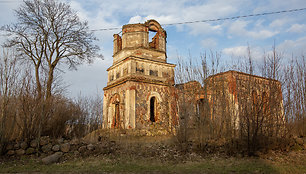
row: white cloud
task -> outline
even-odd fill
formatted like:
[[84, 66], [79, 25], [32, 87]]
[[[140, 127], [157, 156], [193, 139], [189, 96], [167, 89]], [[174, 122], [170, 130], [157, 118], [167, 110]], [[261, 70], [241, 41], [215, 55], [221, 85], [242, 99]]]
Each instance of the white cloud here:
[[257, 2], [257, 6], [256, 7], [253, 11], [255, 12], [253, 13], [259, 13], [269, 11], [277, 11], [285, 9], [297, 9], [302, 7], [305, 6], [305, 0], [259, 0], [255, 2]]
[[160, 24], [166, 24], [173, 23], [173, 21], [177, 21], [177, 19], [176, 19], [170, 15], [165, 15], [157, 16], [153, 15], [149, 15], [145, 17], [145, 21], [152, 19], [153, 19], [157, 20]]
[[216, 47], [217, 45], [217, 41], [215, 39], [211, 38], [208, 38], [201, 41], [201, 46], [205, 48], [206, 49], [212, 49]]
[[131, 24], [139, 23], [143, 23], [144, 21], [144, 20], [141, 16], [137, 15], [138, 16], [131, 17], [128, 23]]
[[275, 20], [274, 20], [270, 23], [269, 27], [275, 28], [280, 27], [282, 27], [290, 22], [291, 21], [287, 18], [279, 18]]
[[181, 11], [178, 11], [179, 16], [186, 20], [202, 20], [215, 18], [224, 17], [234, 13], [238, 11], [239, 3], [240, 5], [242, 1], [237, 0], [233, 1], [217, 0], [215, 1], [208, 1], [196, 4], [197, 5], [189, 6], [185, 7], [183, 3], [181, 6], [182, 7]]
[[306, 31], [306, 25], [304, 24], [294, 24], [286, 31], [288, 32], [297, 33], [301, 33]]
[[277, 31], [262, 30], [258, 31], [248, 31], [247, 34], [249, 36], [256, 39], [264, 39], [272, 37], [279, 33], [278, 31]]
[[[231, 24], [228, 30], [229, 34], [231, 34], [242, 37], [250, 37], [254, 39], [264, 39], [272, 37], [279, 33], [278, 31], [271, 31], [267, 29], [257, 29], [257, 28], [254, 30], [248, 29], [248, 25], [250, 24], [250, 21], [238, 20], [237, 20]], [[260, 28], [262, 27], [257, 27]]]
[[162, 15], [163, 16], [148, 15], [144, 17], [140, 16], [141, 15], [138, 15], [131, 17], [128, 23], [131, 24], [139, 23], [143, 23], [147, 21], [148, 20], [153, 19], [159, 22], [161, 25], [164, 24], [172, 23], [175, 19], [174, 20], [172, 16], [168, 16]]
[[[98, 10], [92, 11], [89, 10], [84, 8], [84, 4], [81, 4], [84, 2], [79, 2], [75, 0], [74, 1], [70, 1], [70, 6], [71, 4], [72, 9], [76, 10], [80, 19], [84, 21], [84, 20], [88, 21], [89, 28], [94, 30], [99, 29], [105, 29], [110, 28], [121, 27], [121, 26], [118, 21], [118, 18], [113, 18], [109, 21], [108, 17], [115, 13], [116, 7], [109, 6], [109, 8], [106, 8], [103, 6], [105, 2], [101, 3], [97, 3], [95, 8], [99, 9]], [[112, 47], [113, 46], [106, 43], [112, 43], [113, 35], [115, 33], [121, 32], [119, 28], [118, 30], [98, 31], [94, 32], [95, 36], [99, 39], [98, 43], [104, 53], [106, 49], [111, 49]], [[90, 1], [89, 1], [88, 3], [94, 3]], [[112, 4], [108, 4], [106, 5], [110, 5]], [[107, 46], [109, 47], [104, 47]]]
[[[180, 22], [185, 21], [200, 21], [204, 20], [221, 18], [229, 16], [233, 14], [238, 11], [238, 7], [241, 2], [242, 1], [222, 1], [218, 0], [220, 1], [212, 1], [201, 4], [203, 5], [198, 5], [187, 7], [182, 8], [182, 9], [179, 14], [178, 14], [181, 18]], [[191, 31], [189, 31], [189, 33], [194, 35], [205, 34], [212, 34], [210, 33], [219, 34], [223, 31], [222, 25], [220, 25], [224, 22], [206, 22], [204, 23], [198, 23], [188, 24], [186, 29]], [[236, 6], [232, 5], [236, 3]]]
[[241, 57], [246, 56], [247, 52], [247, 46], [238, 46], [236, 47], [226, 48], [222, 50], [223, 53], [230, 56], [237, 57]]
[[[126, 1], [118, 2], [116, 0], [109, 6], [108, 10], [115, 9], [114, 3], [127, 4], [123, 6], [122, 5], [119, 11], [132, 15], [127, 19], [129, 19], [128, 23], [136, 23], [143, 22], [149, 19], [155, 19], [162, 24], [201, 20], [217, 18], [222, 17], [226, 17], [238, 11], [238, 7], [242, 4], [243, 0], [234, 0], [228, 1], [222, 0], [218, 0], [203, 2], [199, 1], [195, 2], [191, 2], [187, 0], [167, 0], [145, 1], [138, 0], [132, 1]], [[182, 26], [178, 24], [177, 29], [181, 30], [182, 29], [187, 30], [189, 34], [197, 35], [200, 34], [214, 33], [218, 33], [222, 31], [222, 27], [220, 23], [215, 24], [211, 23], [196, 23]]]
[[[235, 47], [232, 47], [223, 49], [222, 52], [222, 53], [235, 58], [235, 57], [239, 58], [248, 57], [248, 46], [239, 46]], [[261, 59], [263, 57], [263, 53], [262, 49], [258, 47], [253, 47], [255, 48], [250, 47], [250, 49], [251, 57], [257, 60]]]
[[220, 25], [214, 25], [207, 23], [197, 23], [193, 24], [189, 24], [188, 26], [189, 26], [191, 30], [188, 32], [193, 35], [206, 34], [220, 34], [222, 31], [222, 26]]
[[296, 56], [300, 56], [302, 54], [306, 55], [306, 49], [305, 51], [306, 45], [306, 37], [302, 37], [295, 40], [286, 40], [277, 46], [277, 49], [285, 53], [287, 55], [285, 56], [291, 57], [292, 53], [293, 54]]

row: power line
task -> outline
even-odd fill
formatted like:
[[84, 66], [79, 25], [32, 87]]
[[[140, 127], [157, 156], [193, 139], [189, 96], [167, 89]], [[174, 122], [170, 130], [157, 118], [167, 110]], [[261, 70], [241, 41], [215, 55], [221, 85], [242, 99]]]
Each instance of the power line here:
[[[271, 12], [259, 13], [255, 14], [251, 14], [247, 15], [237, 16], [222, 18], [211, 19], [203, 20], [191, 21], [179, 22], [175, 23], [161, 24], [163, 26], [179, 25], [186, 24], [201, 23], [208, 22], [212, 22], [221, 21], [237, 19], [242, 18], [254, 17], [259, 16], [263, 16], [277, 14], [285, 13], [289, 13], [306, 10], [306, 6], [305, 8], [295, 9], [286, 10]], [[122, 28], [120, 27], [114, 27], [110, 28], [105, 28], [89, 30], [94, 32], [99, 31], [105, 31], [118, 30]]]
[[97, 29], [89, 30], [94, 32], [97, 31], [101, 31], [114, 30], [121, 29], [121, 27], [115, 27], [111, 28], [107, 28]]
[[204, 20], [193, 21], [185, 22], [172, 23], [166, 24], [162, 24], [165, 26], [173, 25], [188, 24], [196, 23], [211, 22], [219, 21], [230, 20], [242, 18], [252, 17], [261, 16], [270, 15], [274, 14], [287, 13], [299, 11], [306, 10], [306, 8], [301, 8], [299, 9], [283, 10], [284, 11], [269, 12], [261, 13], [246, 15], [238, 16], [223, 18], [212, 19]]
[[[289, 13], [306, 10], [306, 8], [302, 8], [298, 9], [294, 9], [278, 11], [270, 12], [261, 13], [253, 14], [238, 16], [229, 17], [223, 18], [210, 19], [204, 20], [191, 21], [179, 22], [175, 23], [161, 24], [163, 26], [179, 25], [186, 24], [201, 23], [208, 22], [212, 22], [221, 21], [237, 19], [242, 18], [254, 17], [259, 16], [263, 16], [277, 14], [285, 13]], [[117, 30], [122, 28], [120, 27], [115, 27], [111, 28], [106, 28], [90, 30], [91, 31], [102, 31]]]

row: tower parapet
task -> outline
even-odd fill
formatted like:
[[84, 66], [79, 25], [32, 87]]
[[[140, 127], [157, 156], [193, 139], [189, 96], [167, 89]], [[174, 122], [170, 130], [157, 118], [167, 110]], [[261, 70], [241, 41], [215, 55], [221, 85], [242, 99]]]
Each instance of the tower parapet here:
[[[127, 24], [122, 27], [122, 38], [117, 34], [114, 35], [114, 46], [113, 65], [130, 56], [140, 57], [146, 59], [162, 62], [166, 62], [166, 32], [156, 20], [150, 20], [142, 24]], [[154, 38], [149, 38], [149, 32], [155, 33]], [[149, 39], [152, 39], [150, 43]]]

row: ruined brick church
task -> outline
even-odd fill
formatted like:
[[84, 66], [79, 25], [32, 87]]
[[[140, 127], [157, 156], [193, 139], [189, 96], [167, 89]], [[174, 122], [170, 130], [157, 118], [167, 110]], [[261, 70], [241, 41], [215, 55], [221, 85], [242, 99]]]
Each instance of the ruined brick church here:
[[[107, 85], [104, 89], [103, 114], [103, 129], [110, 129], [137, 130], [143, 130], [151, 134], [160, 134], [175, 133], [175, 129], [179, 124], [180, 115], [183, 111], [182, 103], [188, 103], [188, 114], [199, 115], [203, 110], [204, 106], [210, 106], [210, 109], [205, 111], [211, 119], [218, 117], [222, 119], [223, 115], [228, 115], [230, 119], [228, 121], [235, 127], [239, 127], [239, 117], [244, 109], [245, 103], [254, 103], [255, 98], [260, 98], [267, 103], [267, 97], [271, 92], [276, 97], [278, 106], [274, 112], [278, 114], [282, 112], [281, 87], [278, 81], [235, 71], [229, 71], [217, 74], [206, 79], [203, 88], [199, 82], [194, 81], [183, 84], [175, 84], [174, 79], [174, 64], [167, 63], [166, 44], [167, 33], [156, 20], [150, 20], [144, 23], [123, 25], [122, 30], [122, 36], [115, 33], [113, 43], [113, 65], [107, 69], [108, 73], [108, 78]], [[149, 38], [149, 32], [156, 34], [150, 42]], [[245, 88], [249, 85], [252, 88]], [[264, 101], [261, 107], [264, 108]]]

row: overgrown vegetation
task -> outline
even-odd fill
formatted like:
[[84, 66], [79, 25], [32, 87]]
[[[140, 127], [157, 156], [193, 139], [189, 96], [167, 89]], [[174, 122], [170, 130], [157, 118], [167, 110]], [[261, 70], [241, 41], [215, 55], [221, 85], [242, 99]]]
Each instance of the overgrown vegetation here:
[[[288, 58], [286, 58], [273, 47], [273, 51], [264, 55], [260, 61], [254, 61], [249, 47], [248, 50], [248, 56], [241, 58], [235, 58], [234, 63], [225, 62], [221, 62], [221, 54], [213, 52], [202, 54], [199, 59], [189, 58], [179, 58], [176, 71], [176, 83], [183, 83], [177, 86], [181, 89], [182, 96], [179, 103], [180, 125], [178, 135], [179, 141], [183, 143], [191, 143], [195, 144], [203, 150], [209, 146], [216, 144], [224, 144], [228, 153], [246, 153], [253, 156], [257, 151], [264, 151], [272, 149], [280, 149], [284, 150], [290, 146], [291, 138], [298, 137], [303, 138], [306, 134], [306, 102], [305, 86], [306, 84], [306, 64], [304, 55]], [[238, 99], [236, 109], [230, 103], [235, 103], [234, 98], [229, 101], [228, 92], [227, 79], [209, 78], [208, 77], [228, 70], [234, 70], [264, 77], [270, 79], [278, 80], [282, 86], [276, 85], [276, 81], [271, 81], [265, 85], [266, 91], [256, 90], [259, 89], [255, 81], [250, 76], [243, 85], [243, 89], [238, 92]], [[282, 89], [282, 95], [278, 92]]]
[[287, 173], [304, 173], [306, 169], [305, 166], [305, 154], [294, 153], [286, 154], [270, 154], [261, 156], [261, 158], [247, 157], [242, 158], [238, 157], [218, 156], [213, 155], [205, 156], [201, 156], [193, 153], [187, 154], [180, 154], [174, 153], [176, 149], [172, 149], [172, 152], [165, 152], [170, 149], [163, 146], [149, 148], [146, 146], [136, 146], [134, 143], [134, 146], [130, 146], [125, 149], [122, 149], [103, 154], [95, 153], [89, 156], [81, 157], [77, 157], [73, 154], [65, 154], [69, 156], [70, 160], [65, 157], [62, 158], [60, 163], [44, 165], [36, 158], [24, 159], [26, 158], [17, 159], [2, 163], [0, 158], [0, 172], [49, 172], [54, 173], [58, 172], [95, 173], [101, 173], [105, 172], [110, 173]]
[[89, 99], [81, 99], [77, 101], [73, 101], [63, 95], [64, 88], [60, 80], [60, 64], [67, 64], [70, 68], [75, 69], [77, 65], [81, 64], [85, 62], [91, 63], [94, 59], [102, 56], [97, 53], [99, 47], [94, 44], [95, 39], [93, 32], [89, 31], [87, 22], [82, 22], [74, 11], [70, 7], [67, 3], [63, 3], [56, 0], [25, 0], [19, 9], [15, 11], [17, 22], [0, 28], [8, 34], [7, 40], [1, 50], [0, 63], [0, 74], [1, 82], [0, 90], [1, 112], [0, 119], [1, 123], [0, 130], [0, 153], [2, 154], [8, 141], [15, 140], [29, 141], [35, 138], [40, 139], [41, 136], [47, 135], [51, 137], [72, 136], [82, 136], [92, 130], [97, 128], [101, 117], [101, 109], [97, 108], [101, 99], [97, 100]]
[[29, 142], [34, 139], [38, 139], [42, 136], [49, 136], [53, 138], [64, 137], [68, 138], [81, 137], [97, 129], [101, 125], [102, 111], [102, 99], [99, 94], [94, 98], [89, 98], [81, 97], [73, 100], [65, 97], [63, 93], [64, 89], [59, 85], [54, 86], [53, 95], [47, 100], [39, 100], [37, 97], [37, 92], [35, 82], [32, 76], [31, 66], [18, 64], [17, 58], [12, 49], [6, 49], [2, 48], [0, 56], [0, 103], [1, 101], [0, 109], [1, 113], [0, 120], [0, 153], [2, 154], [6, 152], [6, 145], [11, 141], [22, 141]]

